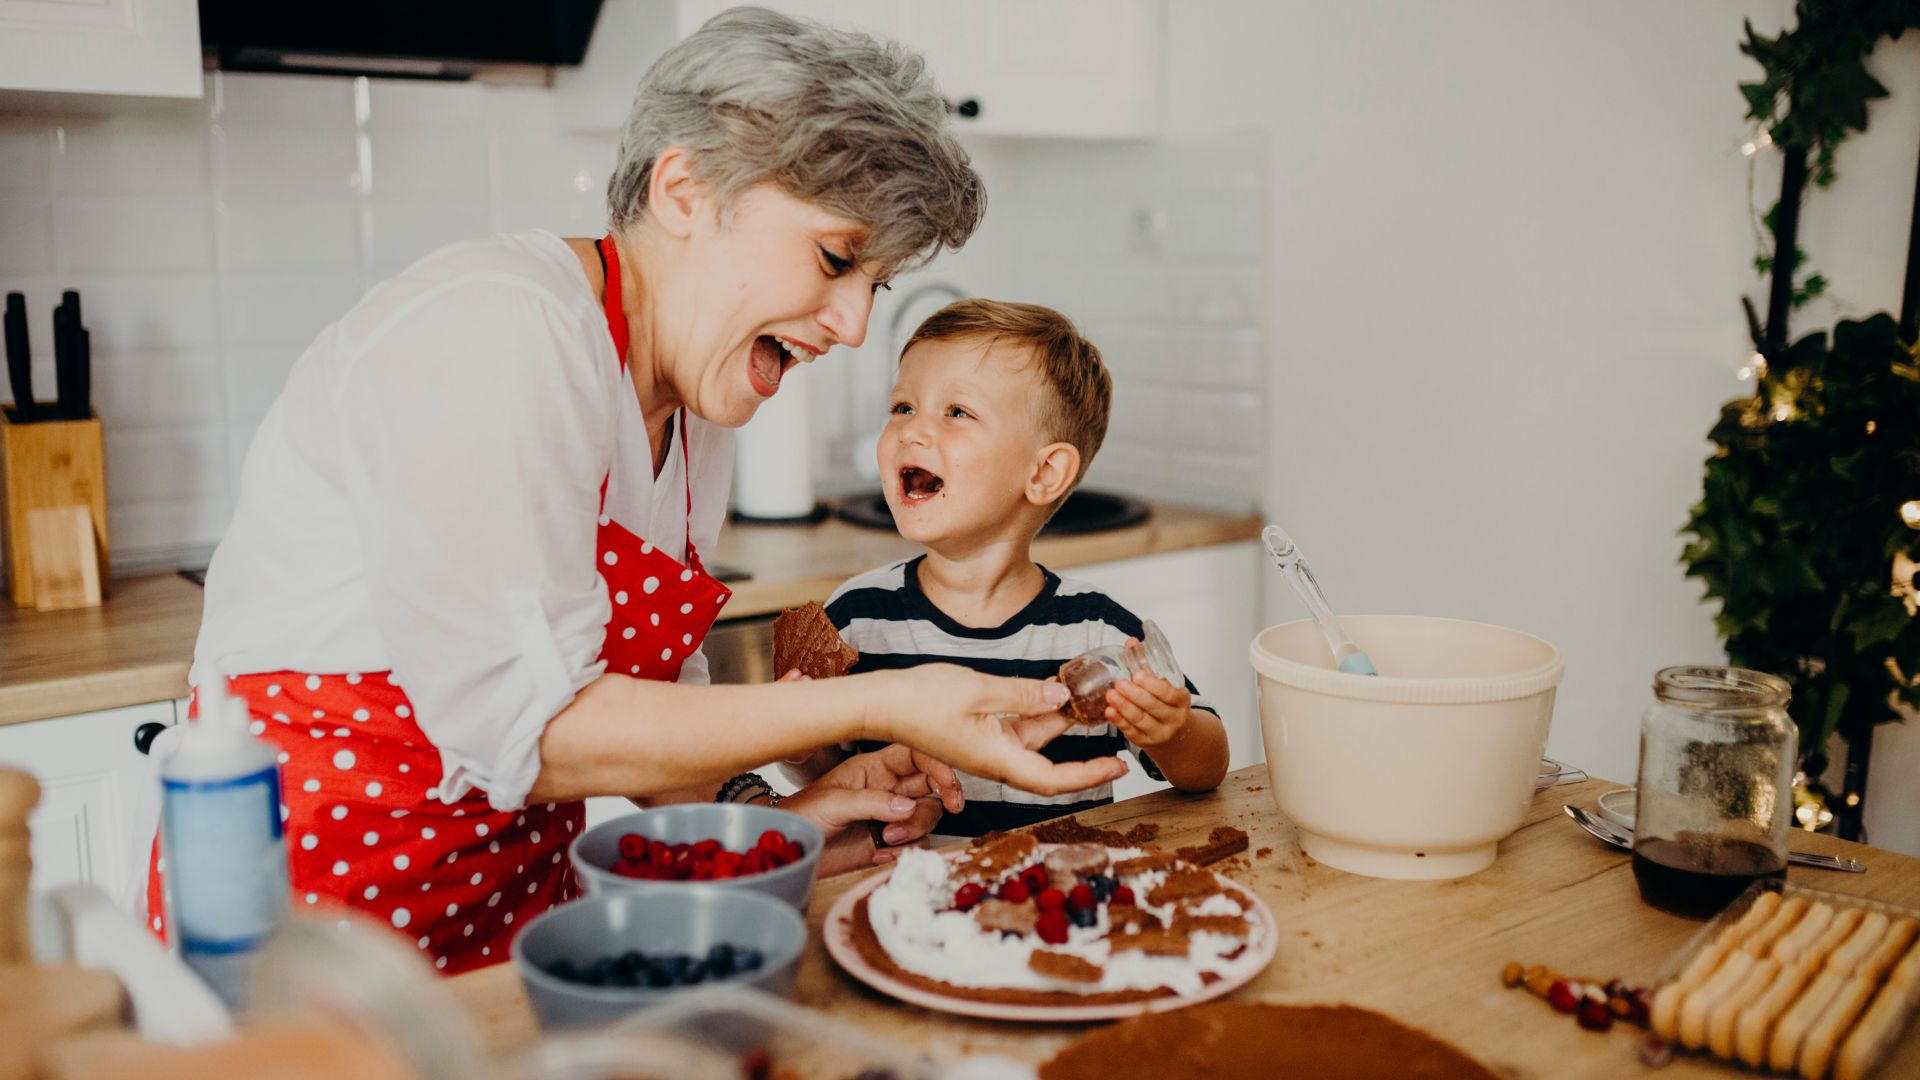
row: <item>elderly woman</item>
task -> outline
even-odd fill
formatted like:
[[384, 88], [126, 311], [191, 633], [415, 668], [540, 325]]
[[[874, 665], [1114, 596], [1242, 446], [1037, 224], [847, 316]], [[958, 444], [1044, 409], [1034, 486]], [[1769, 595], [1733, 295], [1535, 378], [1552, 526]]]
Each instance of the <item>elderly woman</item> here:
[[[853, 839], [833, 846], [839, 868], [873, 857], [859, 820], [887, 821], [889, 842], [912, 840], [960, 798], [948, 765], [1049, 793], [1086, 788], [1124, 772], [1117, 759], [1054, 765], [1033, 749], [1064, 728], [1060, 687], [939, 667], [760, 686], [708, 687], [700, 643], [730, 594], [701, 567], [725, 515], [733, 428], [747, 422], [795, 366], [864, 339], [873, 295], [891, 275], [965, 242], [984, 212], [980, 181], [945, 125], [945, 108], [920, 59], [895, 45], [748, 8], [721, 15], [663, 56], [639, 85], [609, 188], [611, 233], [597, 240], [525, 232], [443, 249], [373, 290], [303, 354], [249, 450], [234, 520], [209, 571], [195, 678], [219, 672], [252, 710], [254, 733], [278, 746], [295, 905], [349, 904], [401, 929], [449, 973], [502, 960], [518, 924], [577, 891], [564, 851], [583, 824], [582, 797], [713, 790], [740, 770], [852, 737], [894, 741], [892, 749], [855, 759], [784, 804]], [[149, 910], [161, 911], [158, 859]]]

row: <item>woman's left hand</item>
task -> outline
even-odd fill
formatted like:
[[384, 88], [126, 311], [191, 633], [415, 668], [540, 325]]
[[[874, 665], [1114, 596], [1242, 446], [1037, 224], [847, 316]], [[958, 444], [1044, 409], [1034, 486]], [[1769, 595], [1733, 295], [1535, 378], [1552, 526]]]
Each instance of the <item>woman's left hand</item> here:
[[[823, 876], [891, 861], [896, 855], [891, 848], [916, 842], [928, 834], [945, 811], [957, 812], [965, 806], [959, 783], [948, 765], [897, 743], [875, 752], [853, 756], [782, 802], [781, 807], [802, 815], [821, 828], [828, 838], [818, 872]], [[869, 829], [851, 827], [873, 821], [886, 823], [882, 835], [886, 847], [879, 847]]]

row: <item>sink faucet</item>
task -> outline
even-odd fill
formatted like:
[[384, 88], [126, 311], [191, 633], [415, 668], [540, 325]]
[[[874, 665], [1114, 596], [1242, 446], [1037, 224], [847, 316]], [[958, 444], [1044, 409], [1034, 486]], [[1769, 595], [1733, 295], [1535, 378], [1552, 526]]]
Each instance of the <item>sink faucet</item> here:
[[901, 326], [907, 314], [913, 310], [918, 301], [931, 296], [942, 296], [951, 301], [966, 299], [968, 295], [950, 282], [932, 281], [917, 287], [904, 294], [894, 307], [888, 326], [888, 354], [890, 362], [898, 363]]

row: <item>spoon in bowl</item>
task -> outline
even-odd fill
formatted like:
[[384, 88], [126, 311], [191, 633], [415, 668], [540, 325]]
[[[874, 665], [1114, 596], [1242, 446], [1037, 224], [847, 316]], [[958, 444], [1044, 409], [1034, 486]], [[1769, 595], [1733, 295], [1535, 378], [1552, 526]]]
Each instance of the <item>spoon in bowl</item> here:
[[1373, 676], [1378, 674], [1369, 656], [1356, 645], [1340, 626], [1297, 546], [1283, 529], [1276, 525], [1268, 525], [1260, 535], [1272, 559], [1309, 611], [1331, 651], [1338, 669], [1351, 674]]

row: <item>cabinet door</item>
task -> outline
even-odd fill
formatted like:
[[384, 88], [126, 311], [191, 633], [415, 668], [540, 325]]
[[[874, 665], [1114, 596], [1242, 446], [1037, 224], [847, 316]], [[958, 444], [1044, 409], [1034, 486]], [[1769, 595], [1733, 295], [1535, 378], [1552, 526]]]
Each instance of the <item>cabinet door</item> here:
[[[1260, 567], [1257, 545], [1249, 542], [1172, 552], [1066, 569], [1062, 574], [1093, 584], [1143, 619], [1155, 622], [1167, 637], [1186, 675], [1218, 709], [1229, 738], [1231, 770], [1265, 761], [1255, 700], [1255, 684], [1247, 650], [1258, 628], [1256, 574]], [[1135, 770], [1116, 784], [1116, 798], [1126, 798], [1162, 787]]]
[[0, 89], [200, 98], [203, 84], [196, 0], [0, 0]]
[[147, 856], [158, 814], [157, 780], [148, 758], [134, 748], [134, 732], [144, 723], [172, 724], [176, 718], [174, 702], [156, 703], [0, 727], [0, 762], [32, 772], [42, 787], [40, 801], [30, 818], [33, 871], [31, 887], [37, 890], [70, 883], [91, 883], [101, 888], [125, 910], [143, 914]]

